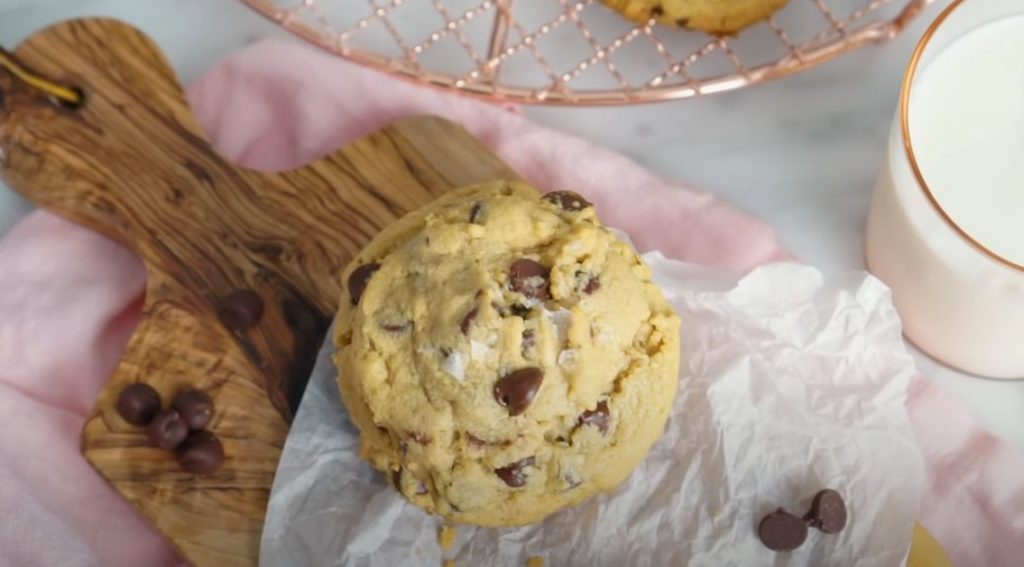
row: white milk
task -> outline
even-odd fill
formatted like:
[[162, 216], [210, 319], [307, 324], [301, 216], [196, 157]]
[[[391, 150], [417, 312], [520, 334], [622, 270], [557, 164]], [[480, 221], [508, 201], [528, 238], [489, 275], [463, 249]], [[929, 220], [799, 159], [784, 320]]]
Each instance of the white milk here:
[[[942, 207], [967, 233], [997, 254], [1024, 265], [1024, 16], [1011, 16], [973, 29], [945, 46], [917, 72], [910, 99], [909, 118], [912, 146], [924, 178]], [[1024, 272], [1001, 265], [969, 244], [941, 219], [914, 177], [903, 146], [900, 119], [896, 118], [890, 139], [888, 157], [872, 204], [867, 233], [868, 268], [891, 286], [909, 338], [929, 354], [956, 367], [988, 377], [1024, 378]]]

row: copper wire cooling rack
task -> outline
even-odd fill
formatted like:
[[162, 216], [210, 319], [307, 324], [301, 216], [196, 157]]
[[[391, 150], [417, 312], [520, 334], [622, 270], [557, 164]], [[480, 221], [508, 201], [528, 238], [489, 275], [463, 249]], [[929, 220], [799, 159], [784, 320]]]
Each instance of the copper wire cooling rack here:
[[806, 69], [854, 49], [895, 37], [931, 0], [791, 0], [783, 10], [734, 37], [721, 37], [658, 25], [653, 20], [643, 24], [632, 23], [594, 0], [241, 0], [254, 9], [308, 41], [358, 63], [422, 83], [487, 98], [529, 103], [580, 105], [612, 105], [675, 99], [736, 89]]

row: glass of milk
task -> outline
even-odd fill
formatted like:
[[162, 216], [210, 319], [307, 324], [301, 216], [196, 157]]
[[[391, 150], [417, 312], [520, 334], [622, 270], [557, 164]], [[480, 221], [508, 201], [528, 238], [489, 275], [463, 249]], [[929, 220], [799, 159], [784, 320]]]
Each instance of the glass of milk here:
[[887, 157], [870, 209], [866, 237], [867, 264], [871, 271], [891, 286], [907, 338], [933, 357], [963, 371], [994, 378], [1024, 378], [1024, 0], [955, 0], [928, 29], [915, 51], [904, 80], [899, 109], [890, 134]]

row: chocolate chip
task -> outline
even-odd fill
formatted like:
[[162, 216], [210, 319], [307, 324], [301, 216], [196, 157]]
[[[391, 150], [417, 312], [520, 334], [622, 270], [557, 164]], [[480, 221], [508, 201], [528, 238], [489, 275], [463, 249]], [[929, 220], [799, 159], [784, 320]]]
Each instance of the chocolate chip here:
[[240, 289], [232, 292], [220, 300], [217, 310], [218, 319], [230, 330], [239, 332], [248, 330], [257, 325], [262, 316], [264, 307], [262, 299], [256, 292], [246, 289]]
[[526, 469], [533, 466], [535, 462], [535, 458], [531, 456], [503, 467], [494, 470], [495, 474], [510, 487], [522, 487], [527, 483]]
[[607, 401], [603, 400], [599, 402], [594, 410], [587, 410], [580, 414], [576, 423], [578, 427], [590, 425], [597, 427], [602, 434], [607, 434], [610, 421], [610, 416]]
[[402, 493], [401, 481], [402, 475], [402, 469], [400, 468], [392, 471], [391, 479], [394, 487], [398, 492]]
[[664, 14], [664, 10], [662, 6], [660, 5], [655, 5], [651, 10], [651, 16], [652, 18], [656, 18], [661, 16]]
[[351, 273], [348, 279], [348, 283], [349, 293], [353, 304], [357, 304], [365, 290], [372, 276], [381, 267], [379, 263], [369, 263], [360, 266]]
[[180, 414], [176, 411], [168, 409], [160, 411], [153, 419], [149, 426], [149, 436], [153, 443], [158, 447], [164, 449], [173, 449], [179, 445], [188, 437], [189, 429], [187, 424]]
[[476, 318], [478, 314], [479, 310], [477, 307], [474, 307], [465, 315], [460, 324], [460, 328], [463, 334], [468, 334], [469, 331], [473, 322]]
[[160, 397], [156, 390], [148, 384], [140, 383], [134, 383], [125, 388], [120, 394], [116, 404], [116, 408], [120, 416], [130, 424], [138, 426], [145, 426], [149, 424], [160, 409], [161, 402]]
[[572, 191], [562, 190], [564, 191], [556, 191], [548, 193], [543, 196], [544, 200], [552, 203], [564, 210], [572, 212], [577, 212], [592, 206], [593, 205], [580, 195]]
[[498, 403], [508, 409], [509, 416], [516, 416], [521, 414], [529, 407], [536, 396], [544, 377], [543, 372], [540, 368], [529, 367], [517, 370], [499, 379], [496, 383], [493, 390], [494, 396]]
[[515, 316], [520, 317], [525, 319], [529, 314], [531, 310], [529, 308], [519, 304], [513, 304], [511, 307], [511, 313]]
[[478, 202], [473, 205], [470, 211], [469, 218], [470, 223], [477, 224], [480, 220], [482, 216], [483, 210], [483, 203]]
[[797, 548], [804, 543], [808, 534], [808, 526], [802, 519], [780, 508], [765, 516], [761, 521], [758, 528], [758, 535], [763, 544], [770, 549], [777, 551], [789, 551]]
[[528, 351], [534, 347], [536, 343], [536, 334], [534, 329], [527, 329], [522, 332], [521, 352], [524, 358], [526, 357]]
[[847, 511], [845, 503], [842, 497], [837, 491], [830, 489], [824, 489], [816, 494], [812, 502], [810, 509], [804, 517], [811, 527], [815, 527], [824, 533], [833, 534], [840, 532], [845, 526], [847, 522]]
[[530, 259], [523, 258], [514, 261], [509, 270], [509, 278], [511, 289], [531, 298], [545, 300], [549, 298], [549, 269], [541, 263]]
[[675, 20], [675, 24], [680, 27], [688, 27], [689, 23], [689, 19], [687, 18], [679, 18]]
[[206, 427], [212, 419], [214, 408], [212, 400], [208, 394], [199, 390], [192, 389], [179, 394], [172, 403], [172, 408], [179, 413], [190, 430], [197, 431]]
[[588, 294], [592, 294], [601, 288], [600, 279], [595, 275], [591, 275], [587, 281], [583, 289], [584, 293]]
[[208, 431], [200, 431], [192, 434], [178, 447], [176, 454], [179, 465], [187, 472], [198, 474], [209, 474], [216, 470], [223, 462], [224, 452], [222, 444], [214, 434]]

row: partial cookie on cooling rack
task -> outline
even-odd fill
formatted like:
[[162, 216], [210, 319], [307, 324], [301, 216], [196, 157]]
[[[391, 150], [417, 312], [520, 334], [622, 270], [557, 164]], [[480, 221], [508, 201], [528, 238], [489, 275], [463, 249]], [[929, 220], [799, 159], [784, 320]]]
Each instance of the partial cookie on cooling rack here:
[[604, 4], [619, 11], [629, 19], [640, 22], [646, 22], [652, 18], [663, 24], [708, 32], [717, 35], [732, 35], [744, 28], [766, 19], [787, 4], [788, 0], [602, 0]]

